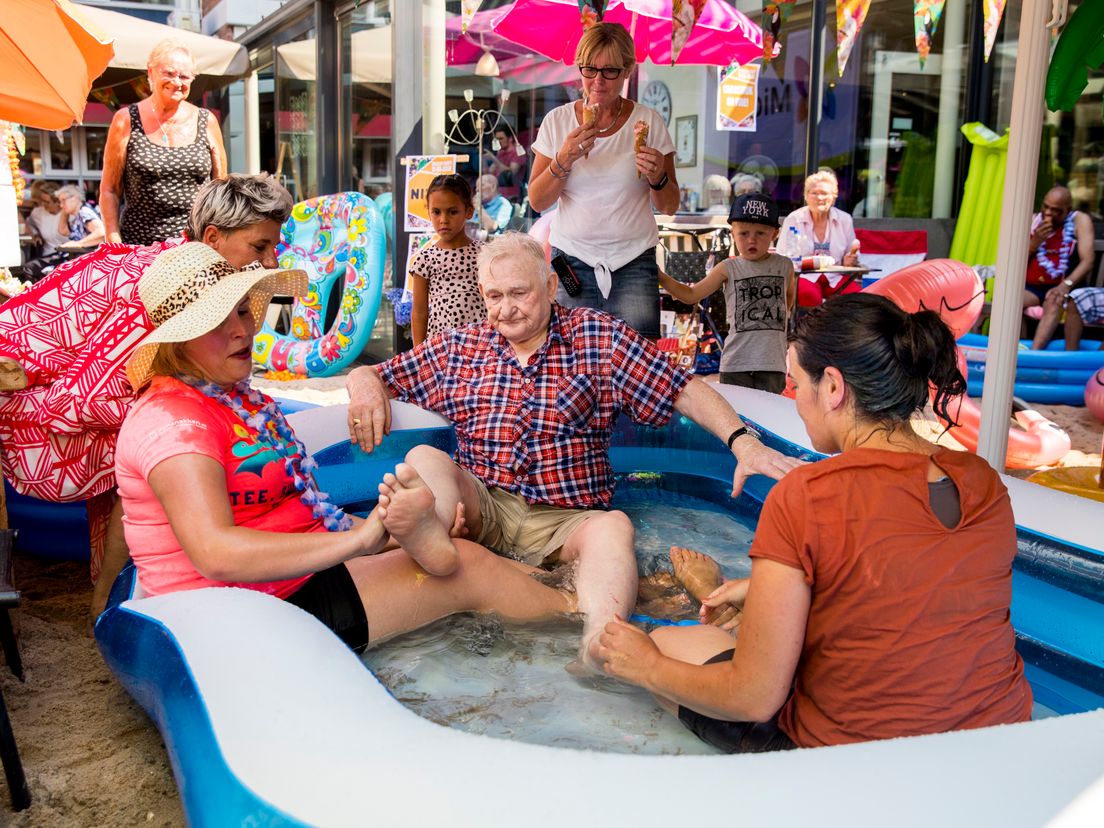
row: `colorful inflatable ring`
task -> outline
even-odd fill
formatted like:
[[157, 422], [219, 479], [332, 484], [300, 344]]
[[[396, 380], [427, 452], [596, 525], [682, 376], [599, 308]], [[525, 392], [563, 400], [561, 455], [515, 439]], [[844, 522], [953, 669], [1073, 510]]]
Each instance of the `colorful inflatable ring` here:
[[[980, 277], [972, 268], [953, 260], [929, 260], [900, 270], [876, 282], [866, 292], [886, 296], [908, 312], [926, 309], [938, 311], [956, 337], [960, 337], [976, 323], [984, 301], [984, 290]], [[1017, 411], [1016, 418], [1022, 429], [1010, 429], [1006, 463], [1009, 468], [1031, 468], [1056, 462], [1071, 449], [1069, 436], [1055, 424], [1033, 410]], [[968, 397], [962, 396], [949, 404], [949, 412], [957, 425], [946, 423], [954, 437], [970, 451], [976, 451], [980, 424], [980, 410]]]
[[[273, 371], [287, 371], [302, 377], [333, 376], [351, 364], [365, 347], [377, 317], [382, 291], [386, 242], [383, 217], [371, 199], [361, 193], [340, 193], [298, 203], [283, 226], [279, 261], [281, 267], [305, 269], [310, 279], [307, 296], [296, 300], [292, 311], [291, 334], [280, 334], [266, 323], [254, 339], [253, 358], [256, 363]], [[321, 329], [328, 299], [338, 280], [344, 285], [338, 314], [328, 332]]]

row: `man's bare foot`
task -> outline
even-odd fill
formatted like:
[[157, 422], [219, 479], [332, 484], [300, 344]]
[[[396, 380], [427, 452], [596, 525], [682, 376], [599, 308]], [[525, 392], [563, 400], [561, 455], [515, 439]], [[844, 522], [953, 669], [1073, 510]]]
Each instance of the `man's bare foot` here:
[[26, 388], [28, 384], [28, 378], [24, 369], [18, 362], [7, 357], [0, 357], [0, 392], [16, 391]]
[[566, 665], [565, 670], [571, 675], [577, 678], [591, 678], [604, 675], [603, 664], [598, 655], [599, 645], [599, 638], [602, 630], [600, 628], [587, 638], [585, 633], [578, 655], [575, 659]]
[[457, 553], [448, 532], [437, 518], [435, 510], [435, 497], [412, 466], [404, 463], [397, 466], [395, 472], [386, 474], [379, 488], [378, 515], [384, 527], [407, 554], [431, 575], [447, 575], [455, 571], [458, 561]]
[[689, 594], [700, 602], [724, 582], [720, 568], [716, 561], [703, 553], [680, 547], [671, 547], [670, 557], [675, 578], [679, 581]]
[[[679, 547], [671, 547], [670, 556], [675, 579], [681, 583], [688, 593], [700, 602], [725, 582], [719, 566], [712, 557], [696, 551]], [[708, 619], [708, 623], [717, 626], [722, 626], [739, 615], [739, 610], [732, 606], [727, 606], [713, 612]]]

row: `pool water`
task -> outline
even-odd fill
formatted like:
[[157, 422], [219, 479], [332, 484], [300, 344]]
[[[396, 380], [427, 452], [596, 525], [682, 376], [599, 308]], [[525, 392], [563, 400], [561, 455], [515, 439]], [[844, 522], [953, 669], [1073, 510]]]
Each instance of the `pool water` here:
[[[643, 691], [608, 678], [578, 681], [563, 669], [577, 654], [579, 625], [568, 622], [535, 626], [508, 626], [493, 618], [465, 615], [447, 619], [368, 651], [362, 659], [399, 701], [426, 719], [469, 732], [539, 744], [639, 754], [706, 754], [716, 752], [690, 734]], [[721, 565], [725, 577], [746, 577], [750, 572], [749, 550], [758, 503], [729, 500], [723, 485], [679, 475], [621, 477], [613, 504], [627, 513], [635, 524], [639, 568], [642, 576], [670, 568], [668, 550], [674, 544], [711, 554]]]

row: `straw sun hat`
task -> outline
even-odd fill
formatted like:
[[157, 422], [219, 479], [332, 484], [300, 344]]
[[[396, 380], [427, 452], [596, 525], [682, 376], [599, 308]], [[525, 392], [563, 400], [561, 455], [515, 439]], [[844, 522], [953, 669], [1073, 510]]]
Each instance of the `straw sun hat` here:
[[301, 296], [306, 292], [308, 277], [302, 270], [269, 270], [256, 265], [238, 271], [211, 247], [199, 242], [189, 242], [161, 253], [141, 276], [138, 285], [138, 294], [155, 329], [144, 338], [128, 361], [126, 368], [128, 379], [136, 392], [150, 380], [150, 368], [160, 344], [193, 340], [213, 330], [223, 323], [246, 294], [250, 295], [250, 305], [254, 320], [262, 320], [273, 294]]

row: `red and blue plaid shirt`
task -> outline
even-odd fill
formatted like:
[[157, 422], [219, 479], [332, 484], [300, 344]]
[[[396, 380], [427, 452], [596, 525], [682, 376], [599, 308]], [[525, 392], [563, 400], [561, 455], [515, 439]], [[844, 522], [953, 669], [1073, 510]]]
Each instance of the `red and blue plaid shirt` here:
[[547, 340], [522, 368], [504, 337], [485, 322], [443, 333], [377, 367], [381, 378], [395, 397], [442, 414], [454, 423], [458, 445], [455, 462], [490, 486], [517, 493], [527, 501], [569, 508], [609, 507], [613, 492], [613, 476], [608, 453], [614, 421], [623, 410], [637, 424], [661, 426], [669, 421], [677, 397], [692, 375], [671, 365], [664, 354], [620, 320], [588, 308], [569, 310], [554, 304]]

